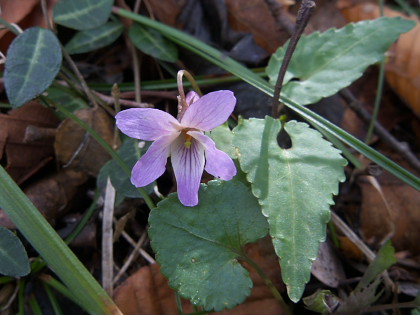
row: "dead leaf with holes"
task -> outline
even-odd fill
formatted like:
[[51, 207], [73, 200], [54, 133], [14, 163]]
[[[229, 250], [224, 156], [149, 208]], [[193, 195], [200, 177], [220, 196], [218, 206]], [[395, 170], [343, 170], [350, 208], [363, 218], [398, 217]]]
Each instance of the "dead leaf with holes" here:
[[53, 145], [55, 129], [59, 123], [58, 119], [52, 111], [35, 100], [19, 108], [12, 110], [7, 114], [0, 114], [0, 159], [6, 164], [5, 168], [11, 177], [20, 185], [34, 174], [46, 164], [53, 159], [54, 154]]
[[[416, 21], [416, 26], [410, 31], [401, 35], [398, 41], [393, 45], [388, 54], [389, 55], [386, 66], [386, 78], [390, 85], [407, 104], [418, 117], [420, 117], [420, 24], [418, 19], [414, 17], [408, 17], [397, 11], [385, 7], [384, 12], [384, 16], [394, 17], [399, 16]], [[375, 19], [380, 17], [380, 11], [378, 5], [374, 3], [344, 0], [340, 0], [337, 4], [343, 15], [351, 22], [355, 22], [363, 20]]]
[[[158, 265], [151, 265], [140, 268], [136, 273], [132, 275], [115, 290], [114, 297], [115, 302], [125, 315], [174, 315], [178, 314], [176, 305], [174, 292], [168, 285], [166, 278], [160, 273]], [[257, 272], [244, 263], [244, 265], [249, 271], [254, 284], [251, 295], [244, 303], [232, 309], [219, 312], [216, 314], [223, 315], [252, 315], [261, 313], [261, 309], [265, 315], [279, 315], [284, 314], [279, 304], [273, 297], [270, 291], [263, 281], [259, 276]], [[285, 287], [281, 280], [281, 274], [277, 256], [274, 252], [270, 238], [267, 237], [252, 244], [248, 244], [245, 249], [247, 253], [260, 267], [274, 283], [280, 292], [285, 292]], [[191, 305], [188, 301], [183, 300], [183, 309], [185, 313], [190, 313], [193, 311]]]
[[[54, 146], [55, 151], [58, 161], [62, 163], [64, 168], [70, 168], [87, 174], [96, 177], [100, 169], [110, 158], [110, 156], [95, 139], [91, 137], [87, 131], [71, 118], [66, 118], [57, 129]], [[81, 120], [87, 124], [99, 134], [108, 144], [112, 145], [114, 136], [114, 128], [113, 121], [110, 116], [103, 109], [99, 107], [95, 109], [82, 109], [75, 112], [75, 115]]]

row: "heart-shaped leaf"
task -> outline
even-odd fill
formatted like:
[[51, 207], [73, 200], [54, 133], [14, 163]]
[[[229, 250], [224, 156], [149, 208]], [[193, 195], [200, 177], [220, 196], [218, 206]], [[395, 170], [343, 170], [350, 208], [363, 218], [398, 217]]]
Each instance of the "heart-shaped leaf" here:
[[53, 13], [54, 21], [59, 24], [77, 30], [84, 30], [97, 27], [105, 23], [109, 19], [114, 1], [112, 0], [61, 0], [54, 6]]
[[[363, 71], [369, 66], [380, 61], [391, 44], [403, 33], [408, 31], [414, 26], [416, 22], [397, 18], [384, 17], [374, 20], [361, 22], [354, 24], [349, 24], [345, 27], [340, 29], [330, 29], [323, 33], [315, 32], [309, 35], [301, 37], [289, 65], [283, 82], [284, 86], [282, 92], [285, 96], [302, 105], [314, 103], [324, 97], [330, 96], [347, 86], [362, 75]], [[287, 47], [287, 43], [273, 54], [266, 69], [271, 83], [275, 84], [284, 56]]]
[[28, 274], [30, 270], [29, 265], [29, 261], [24, 247], [18, 237], [13, 233], [4, 227], [0, 227], [0, 274], [13, 277], [19, 277], [24, 276]]
[[106, 46], [114, 42], [121, 34], [123, 30], [123, 24], [117, 21], [113, 21], [104, 24], [98, 27], [93, 29], [85, 30], [79, 32], [66, 44], [65, 48], [68, 53], [71, 54], [83, 53], [95, 50]]
[[52, 82], [57, 74], [60, 68], [62, 60], [62, 55], [60, 45], [54, 33], [49, 30], [38, 27], [26, 29], [23, 33], [16, 37], [8, 49], [4, 76], [6, 92], [9, 100], [13, 107], [17, 107], [21, 106], [46, 90]]
[[156, 256], [162, 272], [169, 280], [170, 286], [178, 291], [180, 295], [191, 300], [193, 304], [200, 305], [206, 310], [220, 310], [233, 307], [242, 302], [251, 292], [252, 282], [247, 271], [240, 265], [237, 259], [244, 255], [242, 249], [244, 245], [263, 237], [267, 234], [267, 221], [261, 213], [259, 205], [249, 188], [235, 180], [227, 182], [212, 181], [205, 185], [201, 185], [199, 196], [200, 204], [195, 207], [185, 207], [180, 203], [176, 194], [172, 194], [166, 199], [159, 203], [157, 208], [153, 209], [149, 218], [150, 228], [149, 233]]
[[134, 23], [130, 28], [128, 33], [129, 37], [135, 46], [141, 51], [155, 58], [166, 61], [171, 62], [176, 62], [178, 58], [178, 51], [176, 46], [170, 41], [164, 37], [157, 31], [153, 29], [147, 29], [142, 26], [138, 24]]
[[241, 120], [237, 127], [233, 130], [234, 134], [233, 144], [237, 147], [240, 165], [252, 186], [253, 193], [259, 199], [263, 212], [268, 218], [270, 232], [276, 252], [280, 259], [283, 280], [287, 286], [289, 298], [296, 302], [301, 298], [304, 288], [310, 277], [311, 266], [318, 253], [319, 242], [325, 240], [326, 224], [329, 220], [329, 206], [333, 204], [332, 195], [338, 193], [338, 182], [345, 180], [343, 168], [346, 164], [346, 160], [342, 158], [339, 151], [332, 147], [331, 143], [323, 139], [320, 133], [309, 128], [307, 124], [294, 121], [288, 122], [284, 127], [291, 139], [292, 147], [288, 149], [281, 149], [277, 142], [277, 136], [281, 128], [280, 121], [266, 116], [266, 120], [258, 119]]

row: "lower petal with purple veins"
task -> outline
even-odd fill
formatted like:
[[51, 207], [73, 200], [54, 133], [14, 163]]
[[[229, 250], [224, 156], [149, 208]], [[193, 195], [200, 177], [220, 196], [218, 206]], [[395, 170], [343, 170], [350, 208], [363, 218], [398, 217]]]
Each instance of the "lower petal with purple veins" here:
[[198, 192], [205, 162], [204, 157], [204, 148], [199, 141], [191, 138], [191, 144], [187, 145], [185, 143], [185, 139], [183, 135], [181, 135], [171, 144], [171, 159], [177, 183], [178, 196], [181, 203], [185, 206], [194, 206], [198, 204]]
[[147, 185], [151, 183], [163, 174], [165, 170], [168, 156], [169, 156], [171, 143], [173, 142], [176, 137], [178, 137], [179, 133], [174, 134], [169, 136], [165, 136], [160, 138], [153, 142], [148, 150], [133, 167], [131, 179], [132, 184], [138, 187], [142, 187]]

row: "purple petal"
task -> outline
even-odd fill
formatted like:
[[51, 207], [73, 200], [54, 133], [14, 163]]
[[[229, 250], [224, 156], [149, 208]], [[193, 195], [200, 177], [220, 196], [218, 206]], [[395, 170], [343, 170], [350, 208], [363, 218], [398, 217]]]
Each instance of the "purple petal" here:
[[231, 91], [225, 90], [210, 93], [205, 95], [188, 107], [181, 121], [182, 125], [187, 127], [194, 128], [205, 131], [208, 131], [220, 125], [225, 122], [233, 111], [236, 103], [236, 99]]
[[191, 131], [187, 133], [200, 142], [205, 148], [205, 156], [206, 160], [205, 169], [208, 173], [214, 176], [223, 180], [229, 180], [233, 178], [237, 173], [236, 168], [232, 160], [229, 155], [222, 151], [217, 149], [213, 140], [207, 136], [199, 132], [195, 131]]
[[147, 185], [151, 183], [159, 177], [164, 173], [167, 160], [170, 150], [170, 146], [179, 133], [177, 134], [172, 134], [169, 136], [165, 136], [160, 138], [154, 142], [152, 144], [147, 151], [134, 166], [132, 172], [131, 181], [134, 186], [138, 187], [142, 187]]
[[196, 92], [192, 91], [191, 91], [187, 93], [186, 98], [186, 102], [189, 106], [190, 105], [197, 101], [200, 97]]
[[198, 192], [204, 167], [204, 148], [199, 142], [194, 139], [191, 139], [191, 144], [188, 149], [185, 145], [185, 137], [182, 135], [173, 142], [171, 149], [171, 159], [177, 183], [178, 196], [181, 203], [185, 206], [194, 206], [198, 204]]
[[162, 136], [168, 135], [181, 129], [178, 121], [171, 115], [161, 110], [148, 108], [132, 108], [119, 112], [115, 117], [117, 126], [122, 132], [130, 137], [143, 140], [150, 141], [155, 140]]

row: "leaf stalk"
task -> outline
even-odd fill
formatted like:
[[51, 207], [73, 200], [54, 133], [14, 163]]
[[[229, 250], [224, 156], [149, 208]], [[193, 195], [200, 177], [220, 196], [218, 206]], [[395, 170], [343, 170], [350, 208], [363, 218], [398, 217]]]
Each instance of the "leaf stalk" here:
[[280, 103], [279, 101], [284, 79], [287, 69], [292, 57], [293, 53], [302, 34], [308, 23], [313, 11], [315, 8], [315, 2], [311, 0], [303, 0], [297, 15], [296, 25], [293, 33], [290, 39], [277, 79], [275, 86], [273, 98], [272, 109], [272, 114], [273, 118], [278, 118], [283, 107], [283, 103]]

